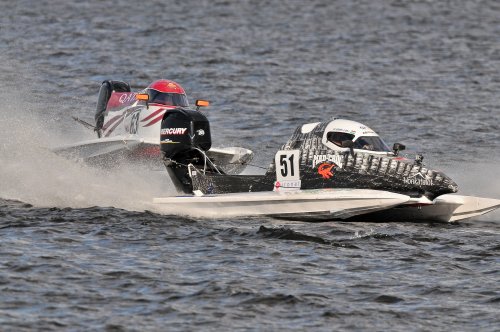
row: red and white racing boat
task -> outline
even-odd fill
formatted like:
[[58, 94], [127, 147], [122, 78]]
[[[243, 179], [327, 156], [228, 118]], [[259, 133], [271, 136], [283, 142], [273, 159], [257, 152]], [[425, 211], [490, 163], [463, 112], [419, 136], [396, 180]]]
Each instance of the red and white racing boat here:
[[[160, 126], [164, 113], [170, 109], [189, 106], [185, 91], [178, 83], [168, 80], [157, 80], [140, 93], [131, 91], [130, 87], [127, 83], [119, 81], [104, 81], [100, 89], [95, 118], [96, 126], [77, 118], [75, 120], [96, 131], [98, 138], [66, 145], [54, 149], [55, 152], [74, 158], [81, 159], [90, 164], [99, 166], [110, 167], [124, 162], [145, 165], [157, 169], [163, 168], [160, 149]], [[219, 165], [227, 174], [239, 174], [253, 158], [253, 151], [240, 147], [225, 147], [221, 148], [213, 147], [206, 154]], [[182, 135], [189, 128], [177, 128], [170, 134], [175, 135]], [[208, 106], [208, 102], [203, 100], [196, 100], [197, 108]]]

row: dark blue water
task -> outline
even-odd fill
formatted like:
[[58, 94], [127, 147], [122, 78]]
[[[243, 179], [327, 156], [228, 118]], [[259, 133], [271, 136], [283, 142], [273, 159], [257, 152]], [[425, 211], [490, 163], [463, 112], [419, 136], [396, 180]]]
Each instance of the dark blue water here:
[[97, 330], [128, 331], [185, 330], [440, 330], [497, 331], [500, 325], [500, 213], [454, 224], [412, 223], [310, 223], [262, 218], [216, 219], [191, 219], [155, 214], [152, 197], [174, 192], [162, 173], [131, 169], [99, 170], [54, 156], [47, 148], [94, 137], [70, 118], [74, 115], [92, 121], [99, 83], [108, 78], [127, 80], [138, 90], [159, 78], [170, 78], [182, 84], [191, 100], [204, 97], [213, 103], [208, 111], [216, 146], [239, 145], [256, 151], [255, 163], [266, 165], [297, 125], [339, 116], [363, 122], [379, 132], [388, 143], [404, 142], [410, 153], [425, 152], [425, 161], [453, 176], [463, 193], [500, 198], [498, 175], [500, 127], [500, 5], [494, 1], [436, 2], [370, 1], [359, 2], [343, 1], [277, 2], [255, 1], [116, 1], [109, 3], [50, 1], [1, 1], [0, 26], [0, 330]]

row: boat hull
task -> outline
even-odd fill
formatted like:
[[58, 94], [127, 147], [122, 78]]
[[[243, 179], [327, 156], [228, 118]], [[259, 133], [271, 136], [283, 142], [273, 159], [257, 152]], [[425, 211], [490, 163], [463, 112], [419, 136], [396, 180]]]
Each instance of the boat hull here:
[[180, 215], [201, 218], [222, 218], [242, 216], [246, 217], [265, 216], [292, 220], [311, 221], [322, 221], [341, 220], [375, 222], [453, 222], [479, 216], [492, 211], [500, 207], [500, 200], [451, 194], [441, 196], [432, 201], [423, 202], [405, 195], [384, 191], [365, 189], [316, 189], [292, 191], [226, 194], [191, 196], [184, 196], [155, 198], [153, 202], [157, 212], [165, 214]]
[[[146, 166], [152, 169], [164, 169], [160, 148], [159, 141], [148, 141], [143, 138], [133, 135], [125, 135], [121, 136], [106, 137], [79, 142], [59, 147], [52, 150], [56, 153], [72, 159], [82, 160], [88, 164], [106, 168], [116, 167], [123, 163]], [[239, 147], [214, 147], [206, 152], [208, 157], [216, 162], [225, 173], [230, 174], [238, 174], [242, 172], [253, 157], [253, 151]]]
[[312, 221], [344, 219], [363, 214], [393, 207], [409, 201], [409, 196], [389, 192], [364, 189], [320, 189], [318, 190], [306, 190], [278, 192], [241, 193], [197, 196], [186, 196], [155, 198], [153, 202], [157, 211], [166, 214], [183, 215], [187, 216], [211, 218], [245, 216], [265, 216]]
[[433, 221], [438, 222], [454, 222], [479, 216], [491, 212], [500, 207], [500, 200], [496, 199], [467, 196], [452, 194], [446, 194], [438, 197], [431, 202], [427, 203], [415, 203], [410, 200], [408, 203], [386, 210], [355, 217], [351, 219], [354, 220], [388, 222], [400, 222], [404, 221], [423, 222]]

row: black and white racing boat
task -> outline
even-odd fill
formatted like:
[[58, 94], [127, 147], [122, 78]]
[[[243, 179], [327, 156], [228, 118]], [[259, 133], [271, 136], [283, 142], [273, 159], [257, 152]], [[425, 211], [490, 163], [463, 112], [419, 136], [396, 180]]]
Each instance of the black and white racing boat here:
[[458, 187], [454, 181], [441, 172], [425, 166], [421, 154], [411, 161], [398, 153], [406, 147], [396, 142], [391, 150], [374, 131], [360, 123], [344, 119], [333, 119], [323, 122], [310, 123], [299, 126], [288, 140], [277, 153], [264, 175], [240, 175], [228, 174], [209, 154], [211, 147], [210, 123], [200, 111], [180, 107], [167, 110], [162, 117], [160, 133], [160, 144], [164, 164], [171, 179], [182, 196], [155, 198], [154, 202], [161, 212], [176, 214], [186, 214], [204, 217], [265, 215], [306, 220], [329, 220], [355, 218], [365, 220], [387, 220], [413, 221], [420, 220], [453, 221], [481, 215], [500, 207], [500, 200], [456, 195]]

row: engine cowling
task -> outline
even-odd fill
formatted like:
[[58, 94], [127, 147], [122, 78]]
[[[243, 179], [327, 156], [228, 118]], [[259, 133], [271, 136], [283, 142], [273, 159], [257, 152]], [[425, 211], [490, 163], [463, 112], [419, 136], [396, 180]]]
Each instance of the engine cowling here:
[[161, 124], [160, 136], [161, 150], [166, 158], [173, 159], [184, 159], [186, 153], [199, 149], [203, 151], [208, 151], [211, 146], [210, 126], [206, 117], [198, 111], [186, 109], [173, 109], [167, 111], [164, 115]]
[[205, 116], [198, 111], [179, 108], [166, 111], [161, 122], [160, 138], [160, 142], [163, 160], [169, 174], [178, 190], [188, 193], [192, 193], [192, 184], [187, 165], [192, 164], [206, 170], [210, 170], [210, 165], [207, 165], [207, 160], [205, 154], [211, 147], [211, 138], [209, 122]]

